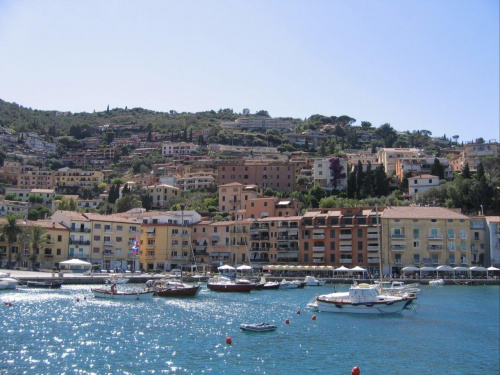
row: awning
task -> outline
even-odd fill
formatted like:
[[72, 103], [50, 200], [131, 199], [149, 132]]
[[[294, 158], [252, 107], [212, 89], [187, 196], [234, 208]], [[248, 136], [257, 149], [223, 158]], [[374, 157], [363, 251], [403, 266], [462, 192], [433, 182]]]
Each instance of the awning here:
[[401, 270], [404, 272], [409, 272], [420, 271], [420, 268], [411, 266], [407, 266], [409, 267], [405, 267]]
[[487, 272], [488, 270], [484, 267], [476, 266], [472, 266], [474, 267], [470, 267], [470, 271]]
[[441, 271], [454, 271], [454, 269], [450, 266], [446, 265], [442, 265], [436, 268], [438, 269], [436, 270]]

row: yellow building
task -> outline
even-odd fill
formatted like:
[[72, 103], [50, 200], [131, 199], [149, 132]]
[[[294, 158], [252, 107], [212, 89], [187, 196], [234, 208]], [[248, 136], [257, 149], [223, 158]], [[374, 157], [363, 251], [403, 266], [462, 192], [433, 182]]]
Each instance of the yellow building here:
[[181, 190], [176, 187], [164, 184], [160, 184], [156, 185], [147, 186], [143, 188], [144, 192], [150, 196], [152, 200], [152, 206], [156, 208], [170, 208], [172, 199], [181, 197]]
[[99, 171], [85, 171], [78, 169], [63, 168], [53, 173], [54, 187], [55, 185], [58, 191], [70, 189], [82, 189], [87, 188], [91, 189], [96, 188], [99, 184], [103, 182], [104, 178], [103, 172]]
[[122, 270], [134, 270], [139, 269], [139, 255], [134, 253], [132, 249], [135, 245], [135, 237], [139, 241], [141, 225], [134, 221], [119, 216], [111, 215], [90, 214], [84, 214], [91, 222], [92, 234], [91, 243], [90, 262], [93, 264], [99, 264], [102, 269], [111, 270], [119, 269]]
[[402, 268], [409, 266], [427, 266], [436, 267], [440, 265], [459, 266], [471, 266], [470, 235], [470, 222], [469, 217], [448, 209], [440, 207], [387, 207], [381, 215], [382, 227], [382, 252], [383, 272], [387, 275], [402, 274]]

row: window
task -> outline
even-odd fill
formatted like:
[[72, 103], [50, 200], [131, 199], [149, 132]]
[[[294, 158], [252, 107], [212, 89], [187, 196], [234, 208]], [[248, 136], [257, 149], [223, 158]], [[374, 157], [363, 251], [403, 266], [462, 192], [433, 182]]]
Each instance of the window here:
[[437, 254], [432, 254], [432, 263], [435, 264], [439, 264], [439, 255]]
[[304, 262], [307, 263], [308, 261], [308, 254], [304, 254]]
[[449, 239], [453, 239], [455, 238], [454, 229], [448, 229], [447, 234]]
[[333, 254], [330, 254], [330, 261], [331, 263], [335, 263], [335, 253], [331, 253]]
[[96, 224], [98, 223], [94, 224], [94, 229], [101, 229], [101, 224]]
[[455, 245], [455, 243], [453, 242], [448, 242], [448, 250], [450, 251], [454, 251], [456, 250]]
[[413, 238], [419, 238], [419, 229], [413, 229]]
[[330, 249], [331, 251], [335, 251], [335, 246], [336, 248], [335, 243], [336, 242], [330, 242]]
[[59, 242], [63, 241], [62, 240], [62, 236], [60, 235], [58, 235], [57, 240]]
[[451, 264], [455, 264], [455, 254], [450, 254], [449, 257], [449, 263]]
[[122, 242], [122, 237], [116, 237], [116, 242]]
[[264, 202], [264, 206], [267, 207], [267, 203], [269, 202]]
[[309, 243], [308, 242], [304, 242], [304, 251], [308, 251], [309, 249]]
[[462, 239], [466, 239], [467, 237], [466, 231], [463, 229], [461, 229], [460, 232], [460, 238]]
[[335, 238], [335, 231], [336, 230], [332, 229], [330, 231], [330, 238]]
[[96, 235], [94, 235], [94, 241], [100, 241], [100, 236]]
[[94, 247], [93, 249], [93, 253], [97, 254], [100, 253], [100, 248], [98, 247]]
[[420, 255], [418, 254], [414, 254], [414, 264], [420, 264]]
[[[358, 263], [362, 263], [363, 261], [363, 254], [358, 254]], [[400, 254], [395, 254], [398, 255]]]
[[474, 240], [477, 241], [479, 240], [479, 232], [474, 232]]
[[363, 236], [363, 231], [362, 229], [358, 229], [357, 232], [357, 234], [358, 238], [364, 237]]
[[401, 258], [401, 254], [395, 254], [395, 263], [397, 264], [401, 264], [402, 262]]
[[117, 225], [117, 230], [121, 231], [122, 229], [123, 231], [123, 226], [121, 225]]
[[420, 241], [416, 240], [417, 241], [413, 241], [413, 247], [415, 248], [419, 248], [420, 246]]

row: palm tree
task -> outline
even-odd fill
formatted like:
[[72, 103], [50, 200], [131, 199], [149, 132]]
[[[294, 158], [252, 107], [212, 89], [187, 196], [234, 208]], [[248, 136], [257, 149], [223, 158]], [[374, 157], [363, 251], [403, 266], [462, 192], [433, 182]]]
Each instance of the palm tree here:
[[37, 260], [37, 254], [41, 245], [45, 244], [48, 240], [47, 233], [47, 229], [40, 226], [36, 225], [29, 228], [26, 240], [28, 245], [31, 249], [30, 261], [32, 262], [32, 268], [35, 269], [35, 264]]
[[0, 224], [0, 236], [6, 238], [9, 244], [8, 251], [8, 261], [7, 268], [11, 268], [12, 264], [12, 245], [16, 242], [18, 235], [22, 234], [23, 230], [21, 226], [17, 224], [17, 220], [21, 217], [17, 215], [9, 215], [5, 217], [7, 221]]

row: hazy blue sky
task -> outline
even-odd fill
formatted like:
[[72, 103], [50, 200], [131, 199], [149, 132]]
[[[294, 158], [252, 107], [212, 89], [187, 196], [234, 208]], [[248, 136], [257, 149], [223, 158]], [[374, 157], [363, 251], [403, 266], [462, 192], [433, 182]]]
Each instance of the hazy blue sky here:
[[309, 117], [314, 114], [351, 116], [359, 122], [370, 121], [375, 127], [387, 122], [398, 131], [428, 129], [434, 136], [459, 135], [459, 140], [466, 141], [480, 137], [499, 140], [499, 0], [396, 0], [252, 1], [134, 1], [0, 0], [0, 98], [26, 107], [76, 112], [101, 111], [109, 108], [140, 107], [161, 111], [173, 110], [192, 112], [231, 107], [235, 112], [266, 110], [273, 116]]

